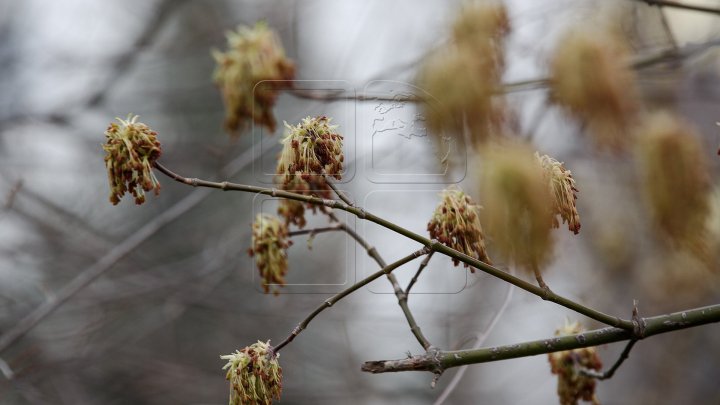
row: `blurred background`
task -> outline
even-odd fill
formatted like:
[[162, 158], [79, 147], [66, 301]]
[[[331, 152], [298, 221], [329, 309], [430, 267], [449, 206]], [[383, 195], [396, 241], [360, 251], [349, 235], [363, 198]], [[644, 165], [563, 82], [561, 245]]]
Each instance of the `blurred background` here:
[[[162, 163], [185, 176], [253, 184], [269, 183], [282, 131], [270, 134], [257, 129], [232, 140], [222, 129], [224, 112], [221, 97], [212, 80], [212, 48], [225, 49], [225, 31], [263, 19], [278, 33], [305, 86], [330, 93], [400, 96], [418, 91], [412, 83], [424, 57], [448, 41], [450, 25], [461, 1], [199, 0], [0, 0], [0, 347], [0, 404], [223, 404], [229, 392], [219, 356], [263, 339], [278, 342], [325, 298], [377, 269], [365, 253], [340, 234], [317, 235], [310, 251], [301, 237], [290, 250], [289, 284], [279, 296], [264, 295], [250, 257], [250, 224], [257, 211], [274, 211], [274, 201], [249, 194], [193, 189], [161, 177], [162, 193], [138, 207], [128, 198], [112, 207], [102, 157], [103, 132], [113, 117], [134, 113], [159, 133], [163, 148]], [[533, 89], [507, 95], [522, 132], [531, 132], [537, 149], [565, 162], [579, 184], [580, 235], [556, 231], [556, 257], [545, 278], [554, 291], [609, 313], [628, 317], [637, 298], [642, 315], [655, 315], [720, 302], [719, 275], [664, 247], [649, 225], [634, 159], [596, 153], [580, 127], [561, 112], [545, 106], [546, 89]], [[558, 34], [571, 25], [590, 25], [603, 10], [624, 29], [635, 54], [643, 57], [678, 47], [670, 56], [637, 72], [648, 105], [673, 109], [694, 124], [710, 157], [720, 141], [720, 49], [701, 44], [720, 44], [720, 15], [654, 7], [636, 1], [508, 0], [513, 31], [508, 42], [506, 82], [544, 77]], [[277, 103], [275, 117], [293, 123], [308, 115], [331, 115], [345, 138], [346, 174], [340, 187], [369, 211], [423, 234], [436, 203], [439, 190], [457, 183], [477, 198], [472, 150], [459, 143], [434, 141], [425, 130], [418, 106], [403, 101], [317, 101], [282, 94]], [[423, 350], [412, 337], [386, 279], [380, 279], [317, 317], [307, 330], [282, 352], [283, 404], [433, 404], [457, 371], [449, 370], [431, 390], [431, 373], [366, 374], [359, 371], [362, 361], [399, 358]], [[431, 343], [445, 349], [470, 348], [507, 301], [498, 325], [488, 335], [484, 345], [506, 344], [548, 337], [573, 313], [518, 290], [508, 298], [508, 286], [480, 272], [471, 274], [437, 255], [425, 271], [408, 302]], [[719, 403], [720, 351], [716, 324], [643, 340], [613, 379], [598, 384], [598, 396], [603, 403]], [[545, 356], [471, 366], [445, 403], [557, 403], [556, 382]], [[390, 262], [420, 247], [379, 227], [341, 215]], [[599, 348], [603, 362], [611, 365], [624, 346], [619, 344]], [[415, 262], [395, 272], [405, 286], [419, 263]], [[720, 7], [720, 1], [692, 0], [693, 4]], [[714, 180], [720, 173], [718, 159], [711, 161]], [[324, 218], [313, 218], [308, 226], [325, 224]], [[601, 326], [580, 318], [588, 329]]]

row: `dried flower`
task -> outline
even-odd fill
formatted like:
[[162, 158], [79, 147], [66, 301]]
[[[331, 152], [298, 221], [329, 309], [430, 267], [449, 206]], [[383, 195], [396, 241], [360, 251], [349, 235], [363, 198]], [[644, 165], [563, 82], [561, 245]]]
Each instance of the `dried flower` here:
[[152, 170], [153, 164], [161, 156], [161, 147], [157, 137], [157, 133], [144, 124], [136, 122], [138, 117], [129, 114], [126, 120], [116, 118], [120, 124], [111, 123], [105, 131], [106, 143], [102, 146], [106, 154], [104, 158], [107, 170], [110, 187], [110, 202], [114, 205], [118, 204], [120, 200], [126, 192], [130, 193], [135, 199], [136, 204], [142, 204], [145, 200], [144, 192], [154, 190], [155, 194], [159, 194], [160, 185]]
[[638, 148], [644, 189], [649, 210], [654, 223], [671, 241], [681, 246], [698, 246], [705, 235], [705, 225], [710, 214], [709, 199], [711, 187], [707, 164], [699, 138], [687, 124], [665, 113], [657, 113], [647, 117], [640, 130]]
[[282, 369], [279, 364], [279, 354], [273, 353], [269, 342], [258, 342], [228, 355], [221, 355], [220, 358], [229, 362], [222, 369], [227, 369], [226, 378], [231, 384], [231, 389], [229, 397], [229, 405], [270, 405], [275, 399], [279, 400], [282, 390]]
[[628, 64], [628, 52], [615, 36], [581, 27], [566, 33], [559, 42], [551, 62], [550, 69], [551, 100], [561, 106], [570, 114], [584, 123], [598, 146], [618, 150], [622, 149], [627, 143], [631, 134], [631, 126], [636, 119], [639, 108], [639, 93], [635, 83], [635, 76]]
[[576, 194], [578, 190], [575, 186], [575, 182], [570, 171], [565, 168], [562, 163], [547, 155], [540, 156], [536, 151], [535, 156], [540, 163], [544, 171], [545, 178], [549, 185], [553, 199], [553, 204], [552, 221], [555, 228], [559, 228], [560, 222], [556, 219], [559, 214], [562, 219], [563, 223], [567, 222], [569, 230], [578, 235], [581, 225], [580, 220], [575, 201], [577, 198]]
[[422, 70], [418, 79], [420, 84], [436, 102], [426, 105], [425, 111], [428, 127], [439, 136], [444, 130], [461, 135], [467, 127], [473, 141], [479, 143], [486, 139], [500, 128], [505, 119], [505, 109], [504, 100], [492, 97], [500, 86], [504, 67], [504, 40], [510, 29], [509, 21], [505, 7], [501, 2], [467, 5], [459, 15], [453, 26], [454, 43], [432, 57]]
[[552, 224], [551, 215], [553, 207], [549, 188], [543, 174], [543, 169], [529, 148], [522, 144], [507, 143], [487, 148], [483, 152], [483, 159], [481, 179], [481, 193], [483, 200], [482, 220], [488, 234], [501, 255], [528, 270], [534, 270], [544, 264], [550, 256], [552, 247], [550, 233]]
[[[254, 257], [263, 282], [263, 288], [266, 294], [270, 291], [271, 284], [282, 287], [285, 283], [284, 277], [288, 271], [287, 250], [292, 244], [292, 241], [288, 240], [288, 230], [287, 225], [275, 216], [264, 214], [258, 214], [252, 225], [252, 247], [249, 252]], [[280, 291], [276, 286], [273, 292], [276, 296]]]
[[[287, 130], [286, 135], [282, 141], [283, 147], [278, 163], [276, 171], [282, 189], [305, 195], [315, 195], [322, 198], [331, 198], [332, 191], [326, 180], [326, 176], [332, 177], [338, 180], [342, 178], [344, 156], [343, 151], [343, 137], [336, 132], [337, 125], [331, 125], [331, 118], [322, 116], [312, 118], [307, 116], [295, 127], [285, 123]], [[282, 202], [278, 213], [284, 217], [287, 224], [293, 223], [301, 227], [305, 226], [304, 209], [300, 203], [290, 202]], [[315, 212], [317, 208], [316, 204], [307, 206]]]
[[[440, 195], [441, 201], [435, 210], [427, 228], [432, 239], [436, 239], [447, 246], [488, 264], [492, 264], [485, 250], [484, 236], [479, 217], [481, 207], [473, 202], [462, 190], [454, 188], [444, 189]], [[453, 259], [455, 266], [459, 264], [458, 259]], [[471, 266], [471, 272], [475, 272]], [[469, 267], [466, 263], [464, 267]]]
[[[252, 28], [241, 26], [236, 31], [227, 33], [228, 49], [225, 53], [213, 49], [213, 55], [217, 64], [214, 74], [214, 80], [221, 90], [227, 112], [225, 126], [232, 135], [245, 128], [247, 120], [251, 119], [257, 124], [267, 127], [270, 132], [274, 132], [276, 125], [272, 110], [279, 90], [286, 85], [279, 81], [293, 80], [295, 73], [294, 63], [286, 58], [284, 50], [275, 32], [269, 28], [266, 23], [261, 21]], [[264, 82], [257, 88], [259, 82]]]
[[[576, 405], [581, 400], [591, 402], [596, 405], [600, 404], [595, 394], [596, 382], [594, 378], [581, 374], [579, 370], [584, 369], [598, 371], [602, 369], [602, 363], [594, 346], [566, 351], [555, 352], [548, 355], [552, 373], [558, 375], [558, 386], [557, 390], [561, 405]], [[555, 336], [565, 336], [583, 332], [583, 329], [578, 322], [570, 323], [566, 320], [565, 325], [556, 331]]]

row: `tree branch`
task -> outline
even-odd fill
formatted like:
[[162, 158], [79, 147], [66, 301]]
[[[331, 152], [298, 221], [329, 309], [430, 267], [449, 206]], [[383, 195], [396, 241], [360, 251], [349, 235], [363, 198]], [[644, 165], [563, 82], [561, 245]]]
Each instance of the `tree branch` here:
[[314, 196], [303, 195], [273, 188], [269, 188], [226, 182], [214, 182], [192, 178], [185, 178], [169, 170], [156, 161], [154, 165], [162, 173], [179, 182], [196, 187], [206, 187], [219, 189], [257, 193], [277, 197], [295, 200], [311, 204], [342, 210], [350, 213], [361, 219], [370, 221], [415, 241], [435, 251], [460, 261], [512, 284], [545, 300], [550, 301], [605, 324], [628, 330], [633, 330], [633, 324], [630, 320], [626, 320], [600, 312], [552, 292], [543, 289], [535, 285], [444, 245], [435, 240], [432, 240], [370, 213], [361, 208], [350, 206], [340, 201], [324, 199]]
[[435, 252], [431, 252], [421, 263], [418, 269], [413, 277], [410, 281], [406, 289], [405, 288], [405, 293], [409, 295], [411, 289], [417, 281], [419, 277], [419, 276], [424, 269], [429, 263], [434, 253]]
[[580, 371], [580, 373], [586, 376], [600, 380], [611, 379], [616, 371], [629, 356], [630, 351], [638, 340], [636, 339], [631, 339], [628, 343], [618, 359], [612, 367], [608, 370], [602, 373], [599, 373], [594, 370], [587, 369], [583, 368]]
[[320, 306], [296, 326], [288, 337], [271, 350], [276, 353], [289, 343], [304, 330], [313, 319], [320, 313], [333, 305], [348, 295], [361, 288], [380, 277], [389, 274], [397, 268], [423, 255], [429, 253], [429, 249], [424, 247], [385, 267], [323, 302]]
[[650, 6], [657, 6], [673, 8], [703, 12], [713, 14], [720, 15], [720, 9], [702, 6], [687, 4], [674, 1], [656, 0], [634, 0], [632, 1], [645, 3]]
[[[471, 350], [448, 351], [414, 356], [405, 359], [395, 360], [369, 361], [362, 365], [362, 371], [374, 373], [409, 371], [429, 371], [435, 373], [439, 370], [443, 370], [468, 364], [476, 364], [538, 355], [600, 345], [627, 340], [639, 339], [632, 331], [610, 327], [565, 336], [501, 346]], [[712, 323], [720, 322], [720, 304], [654, 317], [639, 318], [644, 325], [644, 338], [656, 335]]]

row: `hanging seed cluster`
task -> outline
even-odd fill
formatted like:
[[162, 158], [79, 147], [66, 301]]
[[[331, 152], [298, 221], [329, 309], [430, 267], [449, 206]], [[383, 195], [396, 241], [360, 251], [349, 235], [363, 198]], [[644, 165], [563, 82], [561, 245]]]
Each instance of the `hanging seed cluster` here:
[[552, 219], [553, 227], [559, 228], [560, 224], [557, 218], [559, 215], [563, 223], [568, 223], [568, 229], [578, 235], [581, 226], [580, 219], [576, 205], [577, 194], [578, 190], [572, 175], [571, 171], [567, 170], [562, 163], [547, 155], [540, 156], [536, 151], [535, 156], [538, 161], [544, 170], [544, 176], [549, 185], [551, 192], [553, 203]]
[[106, 154], [104, 159], [107, 170], [110, 187], [110, 202], [114, 205], [118, 204], [126, 192], [133, 196], [137, 205], [142, 204], [145, 200], [145, 193], [154, 189], [155, 195], [159, 194], [160, 185], [152, 170], [153, 164], [161, 156], [161, 147], [157, 137], [157, 133], [144, 124], [137, 122], [138, 116], [129, 115], [125, 120], [117, 118], [118, 123], [111, 123], [105, 131], [106, 143], [102, 146]]
[[282, 390], [282, 369], [279, 364], [279, 354], [272, 353], [270, 343], [260, 341], [228, 355], [223, 355], [219, 358], [229, 361], [222, 369], [227, 369], [226, 378], [231, 384], [229, 399], [229, 405], [270, 405], [275, 400], [279, 400]]
[[214, 74], [214, 81], [221, 91], [226, 109], [225, 127], [232, 134], [236, 134], [245, 128], [249, 120], [267, 128], [271, 133], [275, 131], [276, 123], [272, 110], [280, 89], [288, 85], [282, 81], [293, 80], [295, 73], [294, 63], [285, 56], [284, 50], [276, 33], [269, 28], [265, 22], [259, 22], [253, 27], [240, 26], [237, 30], [227, 34], [228, 49], [224, 52], [214, 50], [213, 55], [217, 64]]
[[[602, 369], [602, 364], [595, 347], [583, 348], [551, 353], [548, 355], [552, 373], [558, 375], [558, 386], [557, 391], [561, 405], [577, 405], [580, 400], [587, 401], [595, 405], [600, 405], [595, 393], [596, 382], [594, 378], [582, 375], [578, 370], [583, 369], [598, 371]], [[556, 331], [556, 336], [565, 336], [583, 332], [583, 328], [576, 322], [571, 324], [566, 321], [565, 325]]]
[[[474, 203], [469, 196], [459, 189], [452, 188], [444, 190], [441, 194], [441, 201], [436, 208], [427, 226], [430, 236], [449, 247], [488, 264], [492, 264], [485, 249], [484, 236], [480, 221], [480, 206]], [[453, 259], [455, 266], [459, 264], [458, 259]], [[464, 267], [469, 267], [466, 263]], [[469, 269], [474, 272], [473, 268]]]
[[250, 255], [255, 257], [255, 261], [259, 271], [263, 285], [264, 292], [268, 294], [273, 286], [273, 293], [277, 295], [280, 292], [278, 288], [284, 286], [285, 282], [285, 276], [288, 270], [288, 264], [287, 249], [292, 245], [292, 241], [288, 240], [288, 230], [287, 225], [276, 216], [264, 214], [258, 214], [252, 226], [252, 247], [249, 251]]

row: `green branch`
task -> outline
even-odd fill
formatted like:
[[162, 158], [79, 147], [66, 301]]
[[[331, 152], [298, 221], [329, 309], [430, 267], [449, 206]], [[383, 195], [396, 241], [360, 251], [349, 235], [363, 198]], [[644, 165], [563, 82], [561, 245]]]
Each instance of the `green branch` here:
[[[426, 371], [437, 373], [453, 367], [511, 359], [595, 346], [634, 339], [638, 338], [633, 331], [616, 328], [608, 327], [577, 334], [559, 337], [555, 337], [509, 345], [499, 346], [474, 350], [440, 351], [397, 360], [370, 361], [362, 364], [362, 370], [367, 372], [376, 373], [409, 371]], [[720, 304], [654, 317], [642, 318], [637, 318], [641, 326], [637, 329], [642, 331], [642, 338], [712, 323], [720, 322]]]
[[154, 162], [155, 167], [162, 173], [179, 182], [196, 187], [207, 187], [216, 189], [249, 192], [294, 200], [341, 210], [351, 213], [357, 217], [377, 224], [415, 241], [432, 250], [453, 258], [512, 284], [545, 300], [550, 301], [605, 324], [627, 330], [633, 330], [633, 322], [600, 312], [528, 282], [474, 258], [457, 251], [436, 241], [420, 235], [384, 219], [367, 212], [361, 208], [349, 205], [341, 201], [325, 199], [314, 196], [303, 195], [273, 188], [267, 188], [226, 182], [214, 182], [193, 178], [185, 178], [162, 166], [159, 162]]

